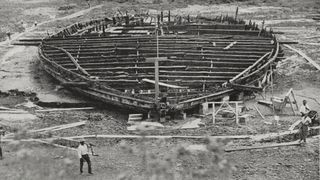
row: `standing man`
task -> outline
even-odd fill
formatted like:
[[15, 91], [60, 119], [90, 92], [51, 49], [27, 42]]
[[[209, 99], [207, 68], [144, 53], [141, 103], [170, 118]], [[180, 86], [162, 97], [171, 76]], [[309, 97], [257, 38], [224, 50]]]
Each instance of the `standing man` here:
[[11, 32], [9, 30], [6, 32], [9, 42], [11, 39]]
[[88, 145], [84, 143], [84, 139], [81, 139], [80, 142], [79, 146], [77, 150], [78, 152], [78, 156], [80, 160], [80, 174], [84, 173], [83, 172], [83, 162], [86, 161], [88, 165], [88, 172], [89, 174], [93, 174], [92, 171], [91, 167], [91, 163], [89, 155], [89, 149]]
[[299, 141], [301, 144], [302, 140], [305, 144], [306, 142], [306, 138], [308, 134], [308, 126], [311, 122], [311, 121], [310, 117], [306, 114], [306, 115], [302, 117], [301, 121], [301, 125], [299, 131], [300, 137], [300, 141]]
[[307, 101], [305, 100], [303, 100], [303, 104], [300, 108], [300, 112], [302, 117], [307, 116], [305, 115], [309, 115], [308, 114], [310, 110], [310, 109], [307, 104]]
[[2, 150], [1, 143], [1, 136], [4, 136], [5, 135], [5, 131], [3, 127], [1, 125], [0, 127], [0, 160], [4, 159], [3, 158]]

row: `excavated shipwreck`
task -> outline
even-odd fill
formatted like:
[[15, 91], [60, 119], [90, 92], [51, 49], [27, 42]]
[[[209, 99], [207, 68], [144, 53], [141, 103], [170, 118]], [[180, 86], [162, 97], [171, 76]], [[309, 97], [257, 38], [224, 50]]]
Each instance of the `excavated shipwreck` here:
[[158, 109], [169, 109], [173, 111], [187, 110], [198, 106], [202, 103], [208, 101], [217, 101], [226, 96], [231, 96], [243, 91], [260, 91], [268, 82], [271, 73], [270, 69], [274, 62], [281, 56], [279, 43], [273, 33], [250, 22], [246, 24], [244, 21], [229, 17], [219, 17], [212, 19], [205, 18], [175, 17], [175, 21], [169, 14], [164, 17], [162, 12], [157, 18], [147, 17], [132, 17], [126, 16], [121, 18], [101, 19], [88, 22], [73, 24], [62, 31], [50, 37], [43, 39], [39, 47], [39, 55], [44, 69], [64, 86], [79, 93], [105, 103], [146, 112]]

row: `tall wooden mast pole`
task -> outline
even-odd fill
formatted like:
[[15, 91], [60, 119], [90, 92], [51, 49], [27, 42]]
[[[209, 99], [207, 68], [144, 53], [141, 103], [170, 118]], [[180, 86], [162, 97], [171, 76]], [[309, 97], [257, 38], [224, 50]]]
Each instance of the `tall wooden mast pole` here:
[[156, 35], [157, 51], [157, 58], [155, 60], [155, 64], [154, 62], [155, 66], [155, 101], [158, 106], [159, 90], [159, 42], [158, 31], [159, 25], [160, 24], [156, 23]]
[[238, 16], [238, 11], [239, 7], [236, 8], [235, 17], [235, 22], [237, 20]]

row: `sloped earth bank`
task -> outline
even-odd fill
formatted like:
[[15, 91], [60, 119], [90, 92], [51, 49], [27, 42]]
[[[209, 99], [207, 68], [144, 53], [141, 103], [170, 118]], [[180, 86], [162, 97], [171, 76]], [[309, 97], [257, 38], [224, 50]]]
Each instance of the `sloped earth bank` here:
[[[90, 140], [99, 156], [92, 156], [94, 176], [78, 175], [78, 159], [76, 153], [71, 151], [33, 143], [20, 143], [16, 142], [3, 144], [5, 159], [0, 162], [0, 179], [116, 179], [120, 176], [127, 178], [131, 176], [136, 179], [150, 178], [150, 174], [165, 174], [174, 170], [177, 174], [174, 179], [224, 179], [246, 179], [250, 180], [269, 179], [303, 179], [310, 180], [319, 179], [319, 138], [310, 138], [305, 146], [298, 146], [224, 153], [220, 151], [226, 142], [214, 142], [213, 154], [208, 158], [206, 153], [196, 152], [191, 153], [179, 146], [187, 147], [189, 145], [206, 143], [193, 140], [150, 140], [146, 141], [128, 140], [122, 141], [117, 139], [105, 140]], [[261, 1], [246, 1], [242, 3], [194, 5], [179, 4], [182, 8], [174, 9], [176, 5], [161, 4], [162, 9], [173, 9], [172, 14], [184, 14], [212, 16], [224, 13], [232, 14], [239, 5], [239, 17], [261, 21], [266, 19], [266, 25], [277, 31], [285, 32], [285, 35], [276, 35], [282, 40], [303, 42], [292, 46], [301, 50], [320, 64], [319, 47], [309, 43], [319, 43], [320, 38], [309, 38], [315, 36], [320, 36], [320, 31], [316, 31], [319, 23], [308, 18], [309, 14], [316, 12], [318, 6], [317, 1], [310, 0], [304, 1], [292, 1], [281, 0], [277, 1], [266, 1], [262, 4], [256, 5]], [[13, 89], [28, 92], [36, 92], [38, 97], [44, 101], [84, 102], [84, 100], [61, 88], [39, 68], [39, 63], [37, 59], [37, 49], [33, 47], [9, 47], [6, 43], [2, 43], [0, 50], [0, 91], [6, 91]], [[39, 137], [58, 136], [70, 136], [90, 134], [133, 134], [126, 129], [127, 112], [112, 109], [111, 106], [104, 109], [82, 112], [62, 112], [36, 113], [36, 118], [20, 117], [16, 120], [9, 119], [5, 122], [9, 130], [20, 128], [17, 123], [21, 123], [24, 128], [36, 129], [85, 120], [89, 121], [86, 126], [68, 129], [47, 134], [43, 134]], [[276, 96], [281, 97], [291, 88], [293, 88], [299, 105], [303, 99], [307, 96], [320, 100], [320, 73], [300, 56], [289, 50], [285, 49], [287, 59], [278, 65], [273, 89]], [[273, 122], [274, 118], [271, 109], [258, 105], [259, 108], [266, 117], [264, 121], [253, 109], [248, 112], [253, 115], [245, 126], [237, 126], [232, 123], [219, 123], [214, 126], [210, 125], [210, 118], [206, 122], [206, 126], [198, 129], [188, 130], [159, 130], [152, 133], [160, 135], [232, 135], [255, 134], [286, 131], [299, 117], [293, 116], [289, 106], [280, 117], [279, 125], [267, 124], [263, 121]], [[126, 3], [109, 2], [105, 5], [90, 11], [77, 12], [76, 10], [86, 8], [86, 4], [71, 0], [59, 5], [62, 9], [77, 8], [55, 14], [58, 8], [50, 9], [39, 22], [49, 21], [36, 29], [29, 29], [31, 33], [35, 31], [45, 32], [49, 29], [51, 33], [71, 23], [111, 14], [119, 9], [136, 10], [140, 7], [146, 9], [153, 8], [150, 12], [156, 12], [159, 6], [136, 0], [134, 4]], [[15, 105], [28, 101], [25, 96], [8, 96], [0, 98], [0, 106], [15, 108]], [[27, 10], [27, 15], [32, 16], [48, 7], [48, 1], [39, 0], [26, 1], [36, 7], [39, 2], [42, 8], [38, 8], [34, 11]], [[253, 146], [252, 142], [244, 140], [228, 142], [232, 147], [243, 146]], [[143, 169], [145, 165], [143, 155], [147, 149], [147, 160], [149, 168], [149, 174], [143, 174]], [[310, 107], [320, 112], [320, 105], [312, 99], [307, 99]], [[255, 102], [250, 101], [245, 103], [251, 110]], [[21, 130], [17, 139], [26, 136]], [[98, 5], [98, 1], [92, 1], [92, 5]], [[271, 98], [271, 93], [267, 93], [267, 98]], [[179, 154], [180, 160], [173, 156]], [[213, 165], [206, 161], [212, 159]], [[55, 22], [55, 16], [61, 19]], [[171, 179], [164, 176], [159, 179]], [[68, 14], [70, 18], [62, 18]], [[175, 125], [174, 121], [168, 125]], [[27, 110], [33, 110], [22, 107]]]

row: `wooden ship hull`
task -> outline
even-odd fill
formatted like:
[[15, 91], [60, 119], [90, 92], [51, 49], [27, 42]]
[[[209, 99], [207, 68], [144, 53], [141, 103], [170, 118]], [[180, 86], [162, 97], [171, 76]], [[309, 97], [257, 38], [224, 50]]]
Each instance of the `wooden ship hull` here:
[[[39, 54], [44, 70], [60, 82], [65, 87], [102, 102], [139, 111], [148, 112], [155, 109], [158, 101], [165, 96], [168, 107], [174, 111], [186, 110], [199, 106], [202, 102], [217, 101], [224, 97], [244, 91], [260, 91], [266, 85], [271, 74], [270, 68], [274, 62], [281, 56], [279, 43], [272, 33], [264, 28], [260, 29], [253, 23], [245, 24], [243, 21], [221, 16], [214, 19], [181, 17], [174, 21], [170, 20], [170, 14], [165, 17], [159, 15], [158, 18], [142, 17], [105, 18], [88, 22], [73, 24], [60, 32], [50, 37], [43, 39], [39, 47]], [[155, 82], [155, 59], [158, 63], [158, 73], [160, 98], [156, 98]]]

